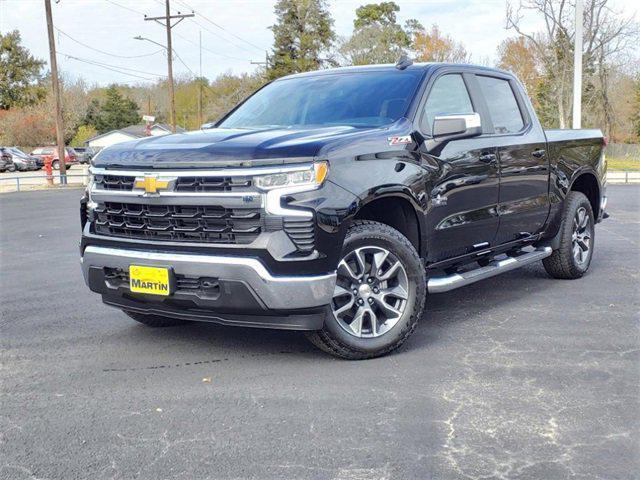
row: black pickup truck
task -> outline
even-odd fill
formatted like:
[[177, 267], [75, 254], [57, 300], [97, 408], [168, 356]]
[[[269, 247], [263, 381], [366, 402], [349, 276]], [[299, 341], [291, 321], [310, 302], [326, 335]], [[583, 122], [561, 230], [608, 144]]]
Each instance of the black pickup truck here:
[[588, 270], [594, 249], [594, 227], [606, 214], [604, 137], [599, 130], [543, 130], [520, 83], [510, 73], [471, 65], [441, 64], [403, 64], [344, 68], [305, 73], [282, 78], [263, 87], [214, 125], [192, 132], [138, 140], [107, 147], [92, 159], [92, 180], [81, 205], [83, 275], [90, 289], [137, 321], [156, 328], [188, 321], [210, 321], [229, 325], [304, 330], [315, 345], [336, 356], [352, 359], [372, 358], [390, 352], [405, 342], [428, 307], [427, 294], [441, 293], [540, 260], [552, 278], [577, 279]]

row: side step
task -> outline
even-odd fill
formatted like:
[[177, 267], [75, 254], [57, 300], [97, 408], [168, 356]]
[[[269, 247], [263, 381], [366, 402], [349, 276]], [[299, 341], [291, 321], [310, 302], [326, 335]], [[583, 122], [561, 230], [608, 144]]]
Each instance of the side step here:
[[445, 292], [483, 280], [505, 272], [510, 271], [546, 258], [552, 254], [552, 247], [542, 247], [530, 252], [508, 257], [501, 260], [493, 260], [489, 265], [465, 272], [461, 273], [455, 273], [447, 276], [430, 278], [428, 281], [428, 289], [429, 293], [438, 293]]

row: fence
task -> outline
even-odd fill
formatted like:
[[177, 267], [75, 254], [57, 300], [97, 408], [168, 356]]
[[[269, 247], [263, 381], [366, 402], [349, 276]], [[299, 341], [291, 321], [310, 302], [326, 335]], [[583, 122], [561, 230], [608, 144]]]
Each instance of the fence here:
[[632, 159], [636, 159], [640, 161], [640, 145], [635, 144], [631, 144], [611, 143], [606, 147], [606, 153], [608, 157], [617, 158]]
[[[47, 182], [46, 175], [41, 174], [39, 175], [36, 174], [32, 175], [18, 175], [10, 176], [0, 175], [0, 192], [4, 193], [9, 192], [19, 192], [25, 190], [32, 190], [45, 188], [49, 186]], [[66, 175], [67, 182], [67, 186], [72, 187], [77, 187], [86, 186], [88, 182], [88, 173], [85, 172], [81, 173], [72, 173]], [[61, 186], [59, 173], [55, 172], [53, 176], [53, 182], [54, 186]]]

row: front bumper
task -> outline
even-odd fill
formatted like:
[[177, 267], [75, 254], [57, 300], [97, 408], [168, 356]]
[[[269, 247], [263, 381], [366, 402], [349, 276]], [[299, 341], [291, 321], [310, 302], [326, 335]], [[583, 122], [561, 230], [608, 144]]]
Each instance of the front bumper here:
[[[113, 306], [142, 313], [150, 313], [192, 320], [212, 321], [219, 323], [306, 330], [318, 329], [322, 327], [325, 311], [332, 298], [336, 277], [335, 272], [318, 275], [273, 276], [257, 258], [141, 251], [94, 246], [87, 246], [82, 257], [82, 268], [85, 281], [92, 291], [102, 294], [104, 302]], [[119, 276], [120, 281], [114, 281], [113, 271], [126, 275], [131, 264], [171, 268], [174, 276], [184, 279], [189, 288], [178, 289], [169, 297], [159, 297], [150, 295], [132, 294]], [[206, 285], [216, 284], [216, 288], [191, 288], [195, 285], [205, 284], [202, 279], [206, 279]]]

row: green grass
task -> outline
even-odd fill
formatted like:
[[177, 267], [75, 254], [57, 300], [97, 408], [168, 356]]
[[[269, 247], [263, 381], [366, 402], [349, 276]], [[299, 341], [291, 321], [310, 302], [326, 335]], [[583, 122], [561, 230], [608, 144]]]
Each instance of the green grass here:
[[607, 171], [640, 171], [640, 159], [627, 158], [611, 157], [607, 157]]

